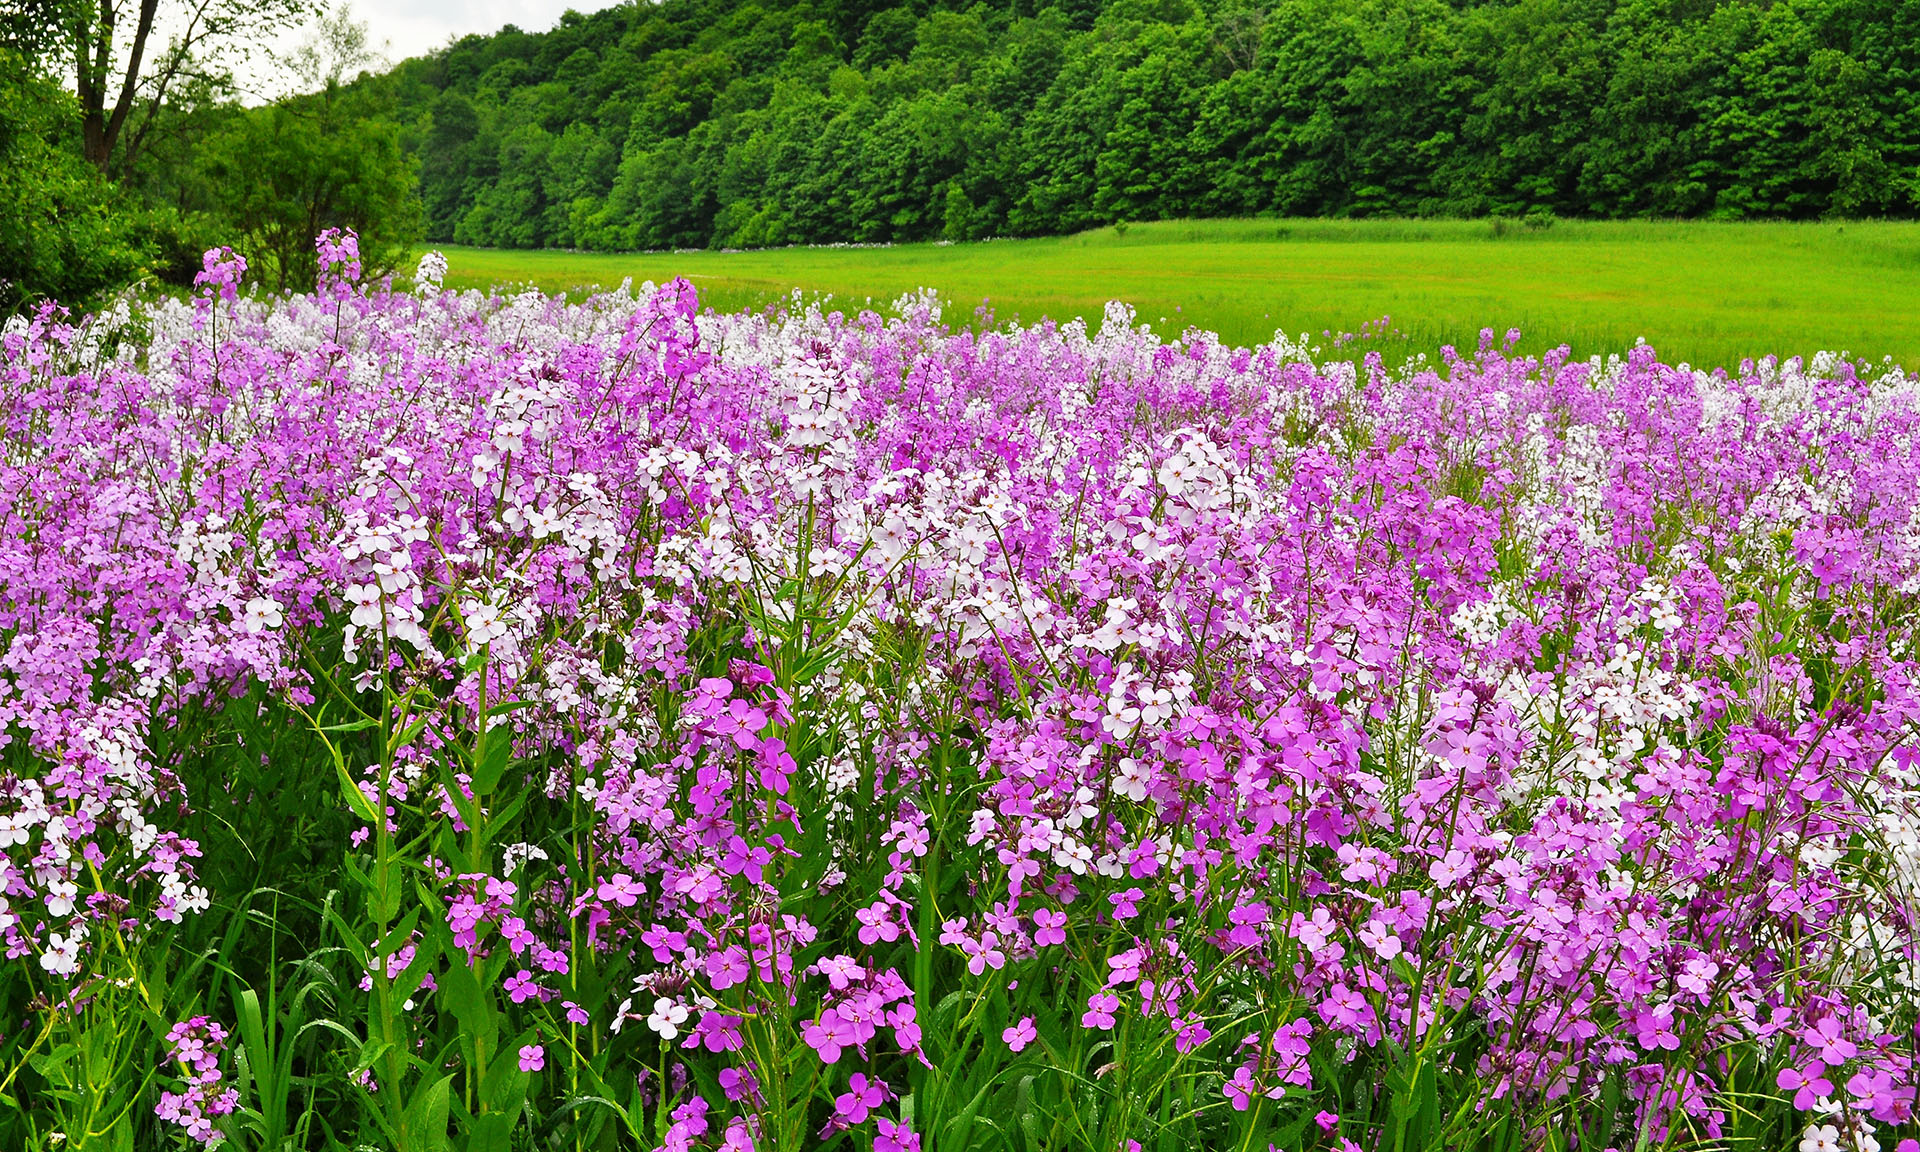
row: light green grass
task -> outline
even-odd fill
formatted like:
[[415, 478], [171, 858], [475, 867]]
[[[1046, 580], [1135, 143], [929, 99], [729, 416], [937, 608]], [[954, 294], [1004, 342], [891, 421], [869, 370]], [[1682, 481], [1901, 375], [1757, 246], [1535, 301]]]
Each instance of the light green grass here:
[[764, 305], [798, 288], [853, 311], [924, 286], [937, 289], [950, 304], [949, 319], [965, 322], [984, 300], [997, 320], [1084, 317], [1096, 326], [1106, 300], [1123, 299], [1164, 334], [1199, 325], [1239, 344], [1269, 340], [1274, 333], [1340, 333], [1388, 315], [1401, 337], [1378, 343], [1390, 357], [1453, 343], [1471, 352], [1481, 328], [1521, 328], [1530, 351], [1568, 342], [1578, 355], [1622, 350], [1644, 336], [1669, 361], [1735, 366], [1745, 357], [1807, 355], [1823, 349], [1920, 366], [1920, 224], [1902, 222], [1768, 223], [1560, 221], [1540, 230], [1511, 221], [1220, 220], [1142, 224], [1052, 239], [854, 249], [798, 248], [759, 251], [616, 254], [447, 248], [450, 286], [530, 284], [560, 292], [686, 275], [709, 304], [722, 310]]

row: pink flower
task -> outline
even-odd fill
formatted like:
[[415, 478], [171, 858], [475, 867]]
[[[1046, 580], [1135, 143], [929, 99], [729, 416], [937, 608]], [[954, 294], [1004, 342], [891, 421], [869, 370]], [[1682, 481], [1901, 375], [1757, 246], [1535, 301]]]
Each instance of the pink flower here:
[[538, 997], [542, 990], [530, 971], [521, 969], [505, 981], [504, 988], [511, 1002], [518, 1004], [532, 998]]
[[1083, 1014], [1081, 1021], [1083, 1027], [1103, 1030], [1110, 1029], [1114, 1026], [1120, 1003], [1118, 996], [1110, 992], [1100, 992], [1090, 997], [1088, 1001], [1088, 1011]]
[[1464, 852], [1455, 849], [1447, 852], [1443, 858], [1434, 861], [1429, 867], [1429, 875], [1435, 884], [1444, 888], [1451, 886], [1471, 872], [1473, 865], [1472, 858]]
[[837, 955], [820, 961], [819, 968], [822, 975], [826, 976], [831, 987], [836, 990], [845, 990], [852, 981], [863, 979], [867, 972], [851, 956]]
[[1383, 960], [1390, 961], [1402, 953], [1402, 942], [1389, 926], [1377, 919], [1366, 921], [1357, 934], [1359, 942], [1372, 951]]
[[1792, 1068], [1783, 1069], [1776, 1077], [1777, 1086], [1783, 1090], [1795, 1092], [1794, 1106], [1797, 1110], [1806, 1111], [1812, 1108], [1817, 1099], [1831, 1096], [1834, 1090], [1832, 1084], [1826, 1077], [1826, 1065], [1815, 1059], [1804, 1070]]
[[1297, 939], [1310, 956], [1339, 947], [1330, 943], [1330, 939], [1335, 929], [1335, 923], [1325, 908], [1315, 908], [1310, 917], [1299, 913], [1293, 915], [1290, 927], [1290, 934]]
[[853, 1022], [847, 1019], [835, 1008], [824, 1009], [817, 1020], [809, 1023], [803, 1028], [803, 1040], [815, 1049], [823, 1063], [832, 1064], [836, 1062], [844, 1048], [851, 1046], [857, 1042], [857, 1030]]
[[870, 946], [881, 941], [892, 942], [898, 939], [900, 934], [899, 926], [894, 920], [891, 906], [880, 900], [870, 906], [855, 910], [855, 919], [861, 925], [856, 934], [861, 943]]
[[856, 1072], [850, 1078], [849, 1091], [836, 1097], [836, 1117], [850, 1126], [865, 1122], [871, 1109], [884, 1104], [888, 1097], [888, 1086], [884, 1081], [876, 1079], [870, 1080], [865, 1074]]
[[1640, 1013], [1635, 1024], [1637, 1039], [1640, 1045], [1649, 1051], [1676, 1050], [1680, 1047], [1681, 1041], [1674, 1024], [1675, 1016], [1674, 1006], [1668, 1004], [1648, 1012]]
[[751, 1073], [728, 1067], [721, 1070], [718, 1074], [718, 1082], [729, 1101], [738, 1101], [751, 1098], [758, 1090], [758, 1081]]
[[632, 907], [645, 892], [644, 886], [627, 872], [619, 872], [598, 884], [597, 893], [599, 899], [616, 903], [623, 907]]
[[919, 1048], [921, 1037], [921, 1030], [917, 1021], [917, 1009], [911, 1000], [905, 1000], [889, 1012], [887, 1018], [889, 1024], [894, 1028], [896, 1042], [903, 1051], [914, 1051]]
[[1028, 1016], [1003, 1030], [1002, 1039], [1012, 1051], [1018, 1053], [1038, 1037], [1034, 1017]]
[[544, 1068], [545, 1062], [544, 1049], [540, 1044], [522, 1046], [519, 1050], [518, 1057], [519, 1066], [522, 1071], [531, 1073], [540, 1071]]
[[707, 955], [704, 962], [709, 983], [716, 992], [723, 991], [746, 981], [750, 973], [745, 951], [737, 945], [732, 945]]
[[1192, 1052], [1205, 1043], [1213, 1035], [1198, 1013], [1191, 1013], [1172, 1022], [1175, 1034], [1175, 1050], [1184, 1055]]
[[980, 977], [989, 966], [996, 970], [1003, 968], [1006, 960], [1005, 954], [997, 948], [999, 938], [996, 933], [988, 931], [978, 941], [968, 937], [961, 942], [961, 949], [968, 957], [967, 969], [972, 974]]
[[1249, 1067], [1244, 1065], [1236, 1069], [1234, 1076], [1223, 1084], [1223, 1094], [1228, 1097], [1235, 1111], [1247, 1111], [1251, 1104], [1252, 1096], [1258, 1092], [1258, 1087], [1251, 1074]]
[[1843, 1024], [1837, 1017], [1827, 1016], [1816, 1025], [1802, 1033], [1802, 1042], [1819, 1049], [1819, 1060], [1830, 1066], [1844, 1063], [1859, 1054], [1857, 1046], [1845, 1038]]
[[921, 1138], [904, 1122], [896, 1123], [887, 1118], [882, 1117], [877, 1120], [877, 1132], [873, 1146], [873, 1152], [921, 1152]]

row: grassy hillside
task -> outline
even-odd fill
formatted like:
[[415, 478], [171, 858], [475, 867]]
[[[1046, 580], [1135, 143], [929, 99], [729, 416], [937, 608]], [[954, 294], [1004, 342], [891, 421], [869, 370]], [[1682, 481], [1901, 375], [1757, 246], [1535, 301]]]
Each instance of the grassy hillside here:
[[528, 282], [553, 291], [685, 275], [709, 304], [725, 309], [765, 304], [798, 288], [855, 309], [924, 286], [937, 288], [961, 318], [985, 302], [997, 319], [1086, 316], [1096, 324], [1105, 300], [1124, 299], [1164, 333], [1199, 324], [1239, 343], [1265, 340], [1278, 328], [1293, 334], [1352, 331], [1385, 315], [1398, 333], [1385, 350], [1430, 351], [1447, 341], [1471, 348], [1481, 327], [1522, 328], [1527, 348], [1570, 342], [1580, 355], [1623, 348], [1643, 337], [1670, 359], [1704, 365], [1737, 364], [1742, 357], [1833, 349], [1920, 366], [1920, 223], [1559, 222], [1544, 230], [1494, 221], [1220, 220], [1142, 224], [1051, 239], [877, 248], [794, 248], [741, 252], [614, 254], [448, 248], [450, 284], [473, 287]]

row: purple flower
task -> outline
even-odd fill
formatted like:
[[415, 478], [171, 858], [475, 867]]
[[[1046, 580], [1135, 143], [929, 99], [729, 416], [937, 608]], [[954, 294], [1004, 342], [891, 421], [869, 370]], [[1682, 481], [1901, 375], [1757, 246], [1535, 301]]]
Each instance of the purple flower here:
[[904, 1122], [896, 1123], [883, 1116], [877, 1120], [877, 1131], [874, 1141], [873, 1152], [921, 1152], [921, 1138]]
[[1251, 1105], [1252, 1097], [1259, 1091], [1249, 1068], [1243, 1065], [1235, 1070], [1235, 1075], [1223, 1084], [1223, 1093], [1228, 1097], [1235, 1111], [1247, 1111]]
[[883, 1080], [869, 1079], [865, 1074], [856, 1072], [850, 1078], [849, 1091], [836, 1097], [836, 1118], [849, 1125], [856, 1125], [865, 1121], [872, 1109], [884, 1104], [889, 1097], [888, 1087]]
[[1110, 992], [1102, 992], [1092, 995], [1088, 1000], [1088, 1009], [1081, 1017], [1082, 1027], [1104, 1030], [1111, 1029], [1116, 1021], [1115, 1013], [1119, 1010], [1120, 1001], [1118, 996]]
[[1037, 1038], [1037, 1030], [1033, 1016], [1026, 1016], [1016, 1023], [1003, 1029], [1002, 1038], [1011, 1051], [1018, 1053]]

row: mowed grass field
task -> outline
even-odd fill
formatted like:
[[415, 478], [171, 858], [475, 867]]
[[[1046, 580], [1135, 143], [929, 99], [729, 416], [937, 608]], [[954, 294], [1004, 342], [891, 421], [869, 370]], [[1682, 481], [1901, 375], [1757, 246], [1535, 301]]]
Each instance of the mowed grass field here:
[[1566, 342], [1579, 356], [1621, 351], [1644, 337], [1670, 362], [1733, 367], [1747, 357], [1807, 355], [1825, 349], [1920, 368], [1920, 222], [1771, 223], [1558, 221], [1543, 229], [1512, 221], [1351, 221], [1259, 219], [1146, 223], [1058, 238], [935, 245], [611, 254], [447, 248], [450, 287], [531, 286], [570, 293], [685, 275], [715, 309], [758, 308], [798, 291], [849, 311], [885, 305], [904, 292], [933, 287], [947, 301], [949, 321], [968, 324], [983, 307], [994, 321], [1083, 318], [1096, 328], [1107, 300], [1134, 304], [1140, 319], [1170, 337], [1195, 324], [1238, 344], [1266, 341], [1278, 330], [1320, 341], [1387, 317], [1388, 336], [1365, 341], [1394, 360], [1452, 343], [1471, 353], [1482, 327], [1522, 329], [1522, 347], [1536, 352]]

